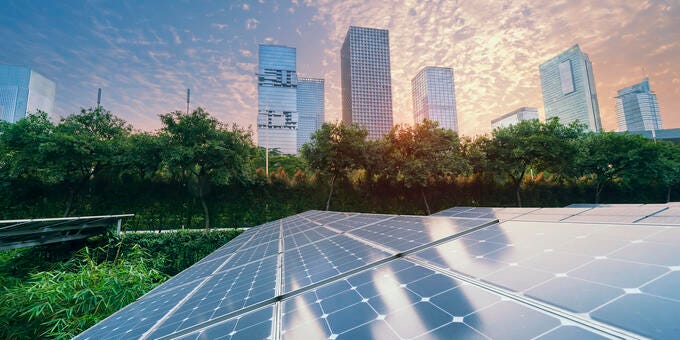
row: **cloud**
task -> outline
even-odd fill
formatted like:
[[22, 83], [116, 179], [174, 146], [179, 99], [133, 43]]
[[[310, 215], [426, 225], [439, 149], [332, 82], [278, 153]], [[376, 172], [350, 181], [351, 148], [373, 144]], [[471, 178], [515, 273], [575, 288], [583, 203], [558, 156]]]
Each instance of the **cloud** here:
[[[605, 127], [611, 129], [616, 127], [614, 100], [616, 82], [631, 84], [640, 78], [639, 64], [647, 64], [649, 68], [660, 68], [659, 64], [650, 65], [640, 55], [647, 51], [659, 56], [668, 53], [677, 56], [677, 25], [674, 26], [670, 11], [665, 5], [648, 3], [644, 6], [611, 0], [591, 1], [560, 1], [539, 4], [529, 1], [517, 1], [502, 3], [480, 1], [416, 2], [406, 0], [386, 2], [342, 1], [321, 0], [316, 6], [317, 11], [313, 20], [329, 29], [329, 42], [323, 62], [329, 70], [339, 69], [339, 49], [350, 25], [389, 29], [395, 123], [409, 123], [413, 121], [410, 81], [420, 68], [431, 65], [454, 67], [458, 113], [463, 134], [474, 134], [489, 131], [491, 119], [521, 106], [534, 106], [543, 109], [538, 68], [541, 63], [577, 43], [589, 54], [594, 66], [597, 89]], [[326, 72], [328, 93], [327, 112], [340, 113], [341, 107], [338, 72]], [[677, 62], [671, 73], [677, 78], [679, 73]], [[621, 43], [622, 34], [628, 34], [628, 43]], [[671, 79], [662, 82], [670, 84]], [[651, 49], [646, 46], [658, 46]]]
[[250, 18], [246, 20], [246, 29], [248, 30], [252, 30], [256, 29], [259, 22], [257, 19], [253, 18]]

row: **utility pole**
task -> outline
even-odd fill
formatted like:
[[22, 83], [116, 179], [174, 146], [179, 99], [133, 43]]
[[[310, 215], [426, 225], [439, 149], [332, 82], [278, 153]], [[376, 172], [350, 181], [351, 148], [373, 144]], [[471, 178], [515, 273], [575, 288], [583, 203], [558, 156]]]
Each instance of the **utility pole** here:
[[186, 111], [187, 115], [189, 114], [190, 100], [190, 90], [188, 87], [187, 92], [187, 106]]
[[268, 179], [269, 177], [269, 132], [268, 134], [269, 128], [269, 117], [268, 104], [268, 100], [265, 107], [266, 126], [265, 131], [265, 144], [266, 148], [265, 161], [266, 175]]
[[101, 101], [102, 89], [100, 88], [98, 88], [97, 103], [96, 109], [99, 110], [101, 109]]

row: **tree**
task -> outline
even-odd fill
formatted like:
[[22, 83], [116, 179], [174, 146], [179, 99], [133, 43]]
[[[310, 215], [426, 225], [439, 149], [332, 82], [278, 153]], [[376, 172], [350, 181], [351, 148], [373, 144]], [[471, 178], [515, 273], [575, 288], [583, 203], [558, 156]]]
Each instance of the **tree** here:
[[324, 123], [321, 128], [312, 135], [310, 142], [303, 145], [301, 152], [311, 168], [318, 171], [325, 176], [330, 176], [329, 193], [326, 205], [326, 210], [329, 210], [334, 188], [334, 184], [337, 178], [346, 178], [349, 172], [360, 168], [361, 164], [365, 164], [365, 150], [367, 131], [353, 124], [349, 125], [343, 123], [335, 124]]
[[436, 122], [426, 120], [414, 126], [395, 126], [386, 137], [386, 149], [387, 159], [383, 173], [388, 175], [394, 182], [401, 183], [405, 188], [418, 190], [421, 195], [428, 215], [432, 214], [424, 190], [433, 183], [471, 171], [470, 165], [462, 156], [461, 144], [456, 133], [451, 130], [438, 128]]
[[254, 152], [251, 133], [234, 126], [229, 129], [203, 109], [199, 108], [188, 114], [179, 111], [160, 115], [163, 126], [160, 133], [165, 149], [163, 160], [168, 169], [185, 185], [190, 188], [195, 188], [203, 209], [206, 230], [210, 228], [210, 214], [206, 200], [211, 184], [228, 184], [235, 181], [244, 181], [249, 174], [249, 165]]
[[638, 135], [621, 134], [612, 132], [605, 132], [601, 133], [590, 133], [582, 141], [578, 160], [576, 164], [582, 175], [586, 176], [594, 184], [595, 198], [595, 203], [599, 203], [601, 193], [605, 186], [615, 182], [621, 185], [628, 185], [639, 180], [648, 178], [649, 174], [654, 172], [653, 167], [655, 163], [656, 155], [652, 154], [647, 146], [650, 142], [643, 137]]
[[555, 118], [543, 124], [536, 119], [517, 123], [508, 127], [498, 128], [493, 131], [491, 139], [483, 141], [486, 155], [486, 163], [487, 171], [505, 176], [512, 182], [515, 193], [517, 205], [521, 207], [522, 203], [520, 190], [523, 179], [527, 171], [531, 168], [541, 171], [546, 170], [551, 170], [561, 174], [568, 174], [577, 154], [577, 142], [582, 134], [583, 126], [575, 123], [567, 126], [563, 125]]
[[[666, 190], [666, 202], [670, 202], [672, 188], [680, 183], [680, 145], [669, 142], [661, 141], [656, 143], [648, 143], [648, 148], [654, 149], [655, 158], [655, 162], [648, 167], [650, 172], [646, 174], [656, 180], [664, 186]], [[651, 152], [647, 151], [645, 155], [649, 156]]]
[[99, 108], [81, 109], [80, 114], [74, 114], [62, 119], [56, 127], [44, 147], [43, 158], [47, 172], [46, 181], [64, 184], [68, 192], [64, 216], [68, 216], [72, 211], [72, 206], [75, 199], [80, 193], [95, 176], [113, 165], [119, 160], [122, 153], [122, 145], [132, 128], [123, 120], [115, 116], [109, 111]]

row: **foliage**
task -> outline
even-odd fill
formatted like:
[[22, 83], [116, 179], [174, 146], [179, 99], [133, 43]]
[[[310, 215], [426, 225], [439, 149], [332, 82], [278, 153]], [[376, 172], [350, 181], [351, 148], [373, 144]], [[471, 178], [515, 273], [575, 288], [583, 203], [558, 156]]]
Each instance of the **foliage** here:
[[165, 280], [167, 276], [154, 269], [150, 256], [142, 251], [140, 247], [136, 247], [126, 256], [109, 261], [98, 263], [95, 256], [90, 252], [105, 252], [105, 249], [92, 249], [85, 247], [75, 257], [56, 270], [33, 273], [28, 281], [8, 289], [0, 296], [0, 333], [3, 338], [37, 338], [44, 337], [60, 339], [72, 338], [95, 323], [130, 303]]
[[71, 338], [139, 297], [166, 279], [170, 275], [174, 275], [198, 261], [239, 234], [238, 230], [212, 230], [208, 231], [181, 231], [173, 233], [138, 233], [126, 234], [120, 239], [95, 238], [80, 244], [69, 243], [0, 252], [0, 338]]
[[508, 127], [495, 129], [492, 134], [492, 138], [483, 140], [482, 146], [486, 154], [485, 171], [494, 174], [507, 176], [513, 184], [518, 206], [522, 206], [520, 190], [525, 174], [532, 168], [538, 171], [550, 170], [566, 175], [576, 158], [577, 148], [575, 141], [580, 135], [583, 128], [578, 125], [563, 126], [555, 118], [544, 124], [536, 119], [519, 122]]
[[357, 125], [348, 125], [343, 123], [335, 124], [324, 123], [321, 128], [312, 135], [310, 143], [304, 144], [301, 151], [303, 156], [307, 161], [311, 169], [319, 171], [322, 174], [330, 177], [330, 187], [328, 199], [326, 203], [326, 210], [329, 209], [335, 181], [338, 178], [344, 179], [352, 171], [358, 169], [366, 163], [366, 155], [364, 152], [366, 144], [367, 130], [361, 128]]
[[470, 164], [462, 157], [461, 146], [457, 135], [454, 131], [437, 128], [437, 124], [426, 119], [424, 122], [413, 127], [407, 126], [398, 126], [392, 129], [386, 137], [385, 155], [388, 160], [384, 165], [382, 172], [384, 176], [391, 179], [407, 188], [414, 188], [421, 194], [428, 214], [431, 214], [425, 191], [430, 185], [447, 179], [451, 180], [460, 175], [470, 172]]
[[233, 181], [244, 181], [247, 175], [252, 154], [252, 145], [250, 133], [235, 126], [230, 129], [226, 127], [201, 107], [189, 114], [178, 111], [160, 116], [163, 127], [161, 131], [161, 138], [164, 142], [163, 160], [169, 170], [184, 184], [195, 189], [204, 211], [205, 229], [210, 228], [210, 216], [206, 198], [209, 193], [211, 184], [227, 184]]

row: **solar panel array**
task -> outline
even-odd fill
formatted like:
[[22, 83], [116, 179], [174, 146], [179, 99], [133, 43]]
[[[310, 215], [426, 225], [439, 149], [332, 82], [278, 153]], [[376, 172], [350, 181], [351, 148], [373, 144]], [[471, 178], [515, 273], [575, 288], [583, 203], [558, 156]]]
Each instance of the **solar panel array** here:
[[[676, 217], [680, 204], [636, 206], [588, 206], [561, 208], [452, 208], [431, 216], [406, 216], [310, 211], [252, 228], [183, 272], [78, 336], [82, 339], [118, 338], [167, 339], [259, 339], [374, 338], [397, 339], [424, 338], [534, 338], [549, 339], [594, 338], [680, 338], [680, 291], [680, 229], [674, 225], [649, 223], [651, 217]], [[625, 217], [626, 224], [609, 222], [609, 216]]]

